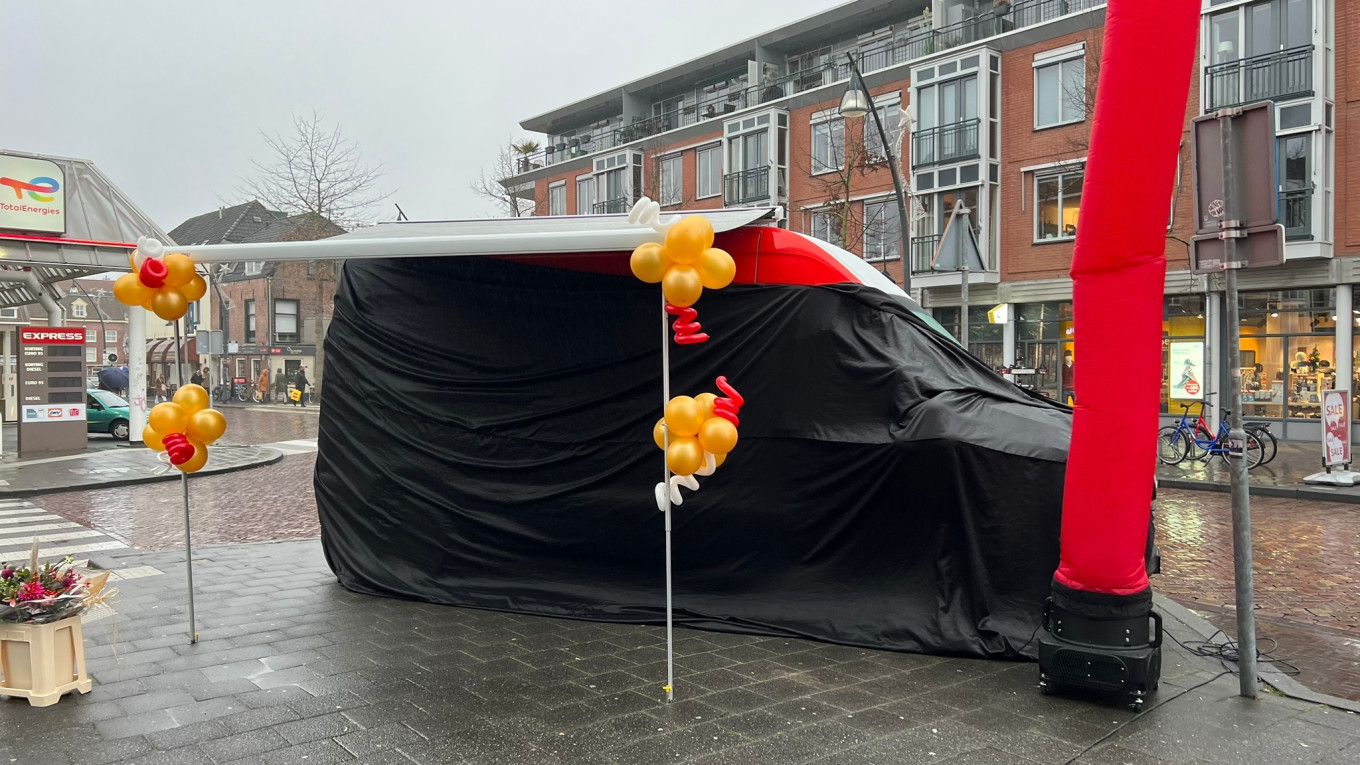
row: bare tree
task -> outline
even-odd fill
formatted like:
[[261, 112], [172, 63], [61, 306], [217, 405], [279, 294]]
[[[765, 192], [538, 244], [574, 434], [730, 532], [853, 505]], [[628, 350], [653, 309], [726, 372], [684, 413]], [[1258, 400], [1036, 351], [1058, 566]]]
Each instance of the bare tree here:
[[530, 140], [523, 140], [503, 146], [490, 167], [484, 168], [468, 186], [477, 195], [492, 202], [498, 212], [508, 217], [521, 217], [534, 215], [539, 201], [534, 192], [526, 196], [523, 190], [510, 182], [514, 177], [537, 167], [529, 156], [539, 151], [538, 142]]
[[[314, 109], [309, 116], [294, 115], [291, 134], [261, 134], [269, 151], [269, 160], [253, 162], [255, 173], [243, 182], [241, 193], [289, 215], [290, 230], [284, 239], [298, 241], [319, 239], [342, 233], [345, 229], [366, 225], [372, 208], [391, 195], [377, 189], [383, 168], [365, 163], [356, 143], [344, 137], [341, 126], [329, 127]], [[316, 350], [311, 382], [317, 397], [321, 395], [324, 370], [324, 344], [327, 326], [323, 316], [327, 285], [333, 290], [343, 265], [342, 261], [310, 261], [307, 276], [315, 282], [315, 310]]]

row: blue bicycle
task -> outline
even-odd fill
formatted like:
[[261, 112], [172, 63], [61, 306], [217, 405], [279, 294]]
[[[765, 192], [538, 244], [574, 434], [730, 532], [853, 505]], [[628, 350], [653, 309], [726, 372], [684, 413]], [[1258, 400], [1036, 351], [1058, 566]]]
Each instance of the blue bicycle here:
[[[1188, 458], [1206, 461], [1212, 456], [1217, 455], [1226, 462], [1229, 457], [1228, 429], [1226, 416], [1221, 420], [1217, 433], [1211, 431], [1204, 417], [1205, 402], [1201, 402], [1199, 416], [1192, 422], [1189, 416], [1193, 404], [1182, 404], [1183, 414], [1178, 424], [1163, 427], [1158, 433], [1158, 458], [1163, 464], [1176, 465]], [[1265, 453], [1262, 443], [1254, 433], [1247, 431], [1244, 456], [1249, 470], [1261, 463]]]

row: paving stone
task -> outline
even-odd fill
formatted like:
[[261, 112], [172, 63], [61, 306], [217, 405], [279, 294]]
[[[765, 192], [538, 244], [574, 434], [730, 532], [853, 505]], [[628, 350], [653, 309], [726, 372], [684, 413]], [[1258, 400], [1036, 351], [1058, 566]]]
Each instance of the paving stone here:
[[147, 734], [146, 739], [157, 749], [164, 750], [175, 749], [230, 735], [230, 731], [218, 721], [211, 720], [182, 726]]
[[278, 732], [266, 729], [240, 733], [200, 743], [198, 747], [216, 762], [227, 762], [261, 754], [291, 746]]
[[222, 725], [231, 733], [240, 733], [273, 726], [300, 719], [299, 714], [285, 704], [266, 707], [247, 709], [237, 714], [221, 718], [218, 722]]
[[330, 765], [334, 763], [354, 762], [355, 758], [342, 747], [330, 740], [318, 740], [264, 753], [261, 758], [269, 765]]
[[357, 757], [364, 757], [378, 752], [394, 750], [401, 746], [422, 743], [425, 739], [411, 728], [401, 723], [395, 722], [335, 737], [335, 741]]
[[132, 736], [140, 736], [177, 727], [178, 723], [172, 718], [168, 711], [162, 709], [155, 711], [106, 720], [95, 723], [100, 735], [106, 739], [114, 739]]
[[346, 718], [342, 714], [336, 713], [307, 718], [274, 726], [270, 729], [278, 733], [291, 744], [298, 744], [321, 739], [331, 738], [362, 729], [358, 725]]

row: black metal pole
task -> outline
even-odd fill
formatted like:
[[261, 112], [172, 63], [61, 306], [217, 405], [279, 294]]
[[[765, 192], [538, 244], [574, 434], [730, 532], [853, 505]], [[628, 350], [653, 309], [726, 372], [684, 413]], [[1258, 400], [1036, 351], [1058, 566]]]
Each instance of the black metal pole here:
[[[897, 162], [867, 86], [863, 82], [862, 76], [852, 55], [846, 52], [852, 71], [852, 83], [858, 82], [868, 102], [869, 111], [876, 126], [882, 142], [891, 173], [898, 205], [900, 229], [900, 254], [903, 264], [903, 288], [910, 294], [911, 270], [908, 255], [908, 242], [909, 238], [907, 202], [899, 174]], [[899, 109], [906, 105], [900, 102]]]

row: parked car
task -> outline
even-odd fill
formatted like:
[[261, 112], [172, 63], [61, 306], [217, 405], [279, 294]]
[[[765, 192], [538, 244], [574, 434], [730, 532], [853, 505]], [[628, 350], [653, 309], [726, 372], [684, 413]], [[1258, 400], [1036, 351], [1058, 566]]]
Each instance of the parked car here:
[[129, 403], [112, 392], [95, 389], [87, 389], [87, 433], [107, 433], [120, 440], [128, 440], [130, 431]]

